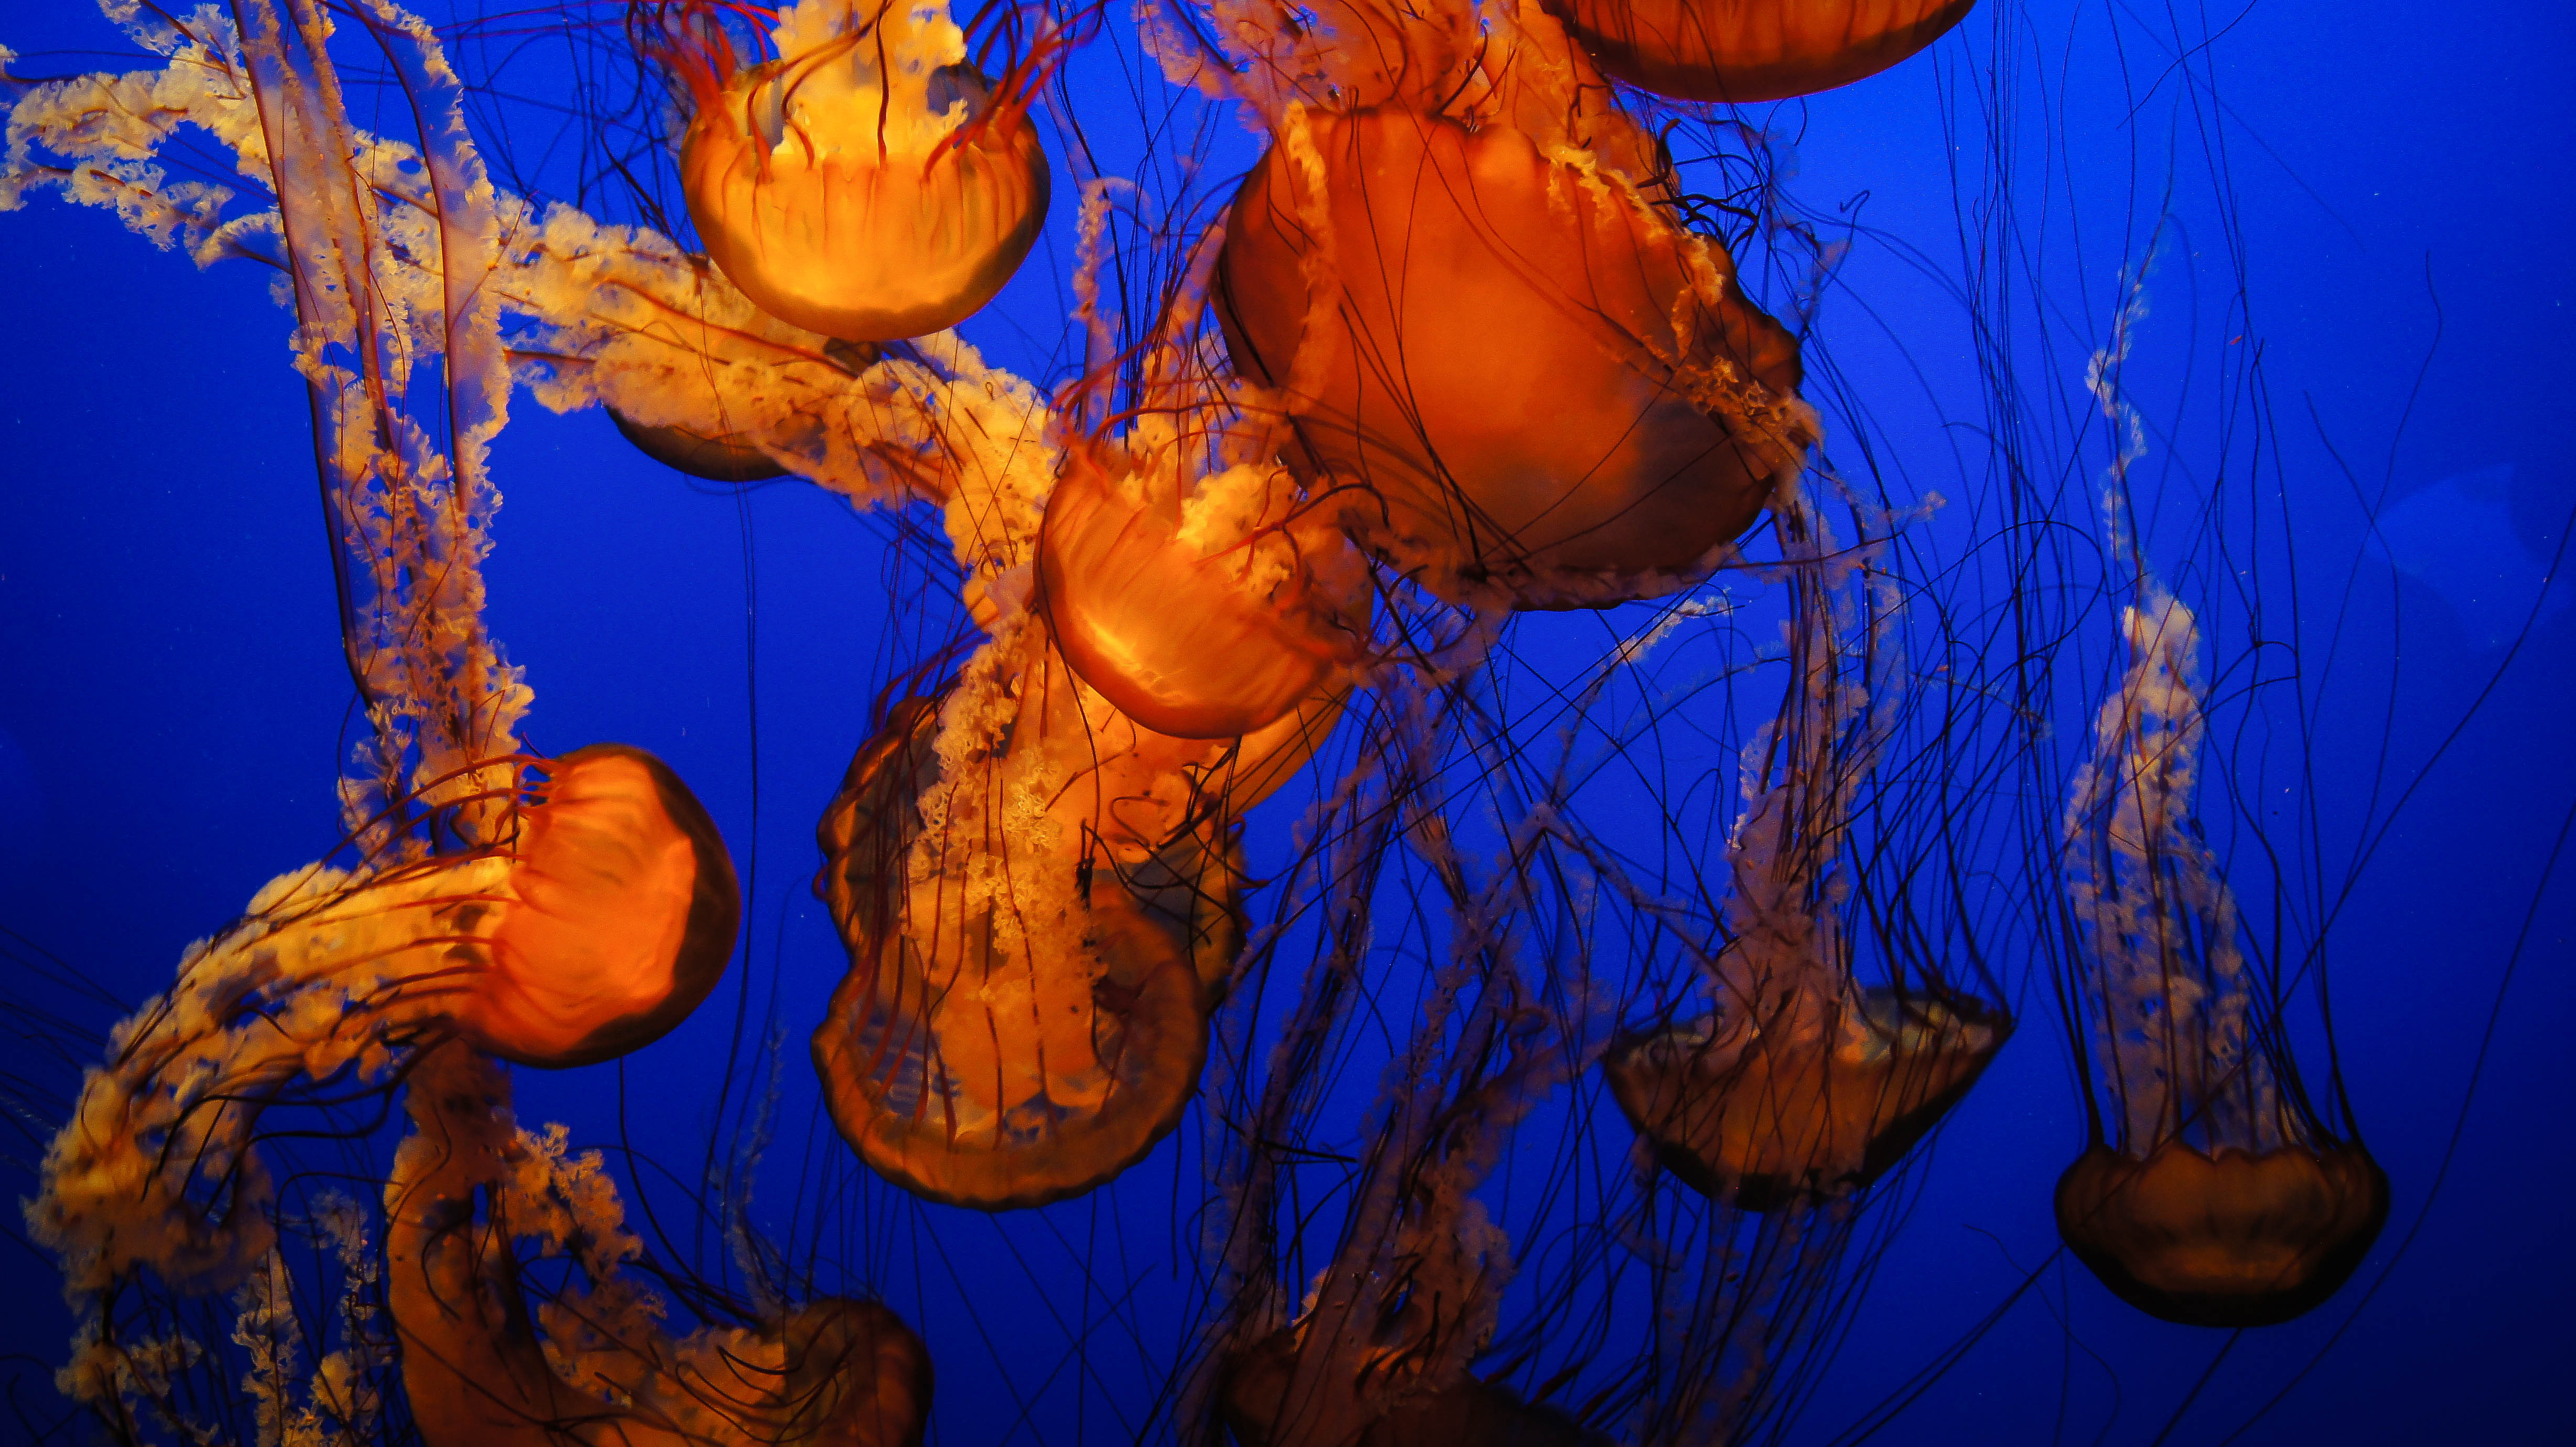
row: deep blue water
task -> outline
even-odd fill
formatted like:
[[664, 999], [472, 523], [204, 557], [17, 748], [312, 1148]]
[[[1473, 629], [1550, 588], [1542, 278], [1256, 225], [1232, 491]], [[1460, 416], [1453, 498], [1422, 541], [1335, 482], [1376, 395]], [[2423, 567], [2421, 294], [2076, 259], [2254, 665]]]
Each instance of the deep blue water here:
[[[2232, 481], [2191, 467], [2211, 438], [2176, 359], [2213, 351], [2222, 253], [2241, 246], [2298, 547], [2304, 667], [2332, 683], [2312, 747], [2328, 858], [2348, 859], [2363, 798], [2410, 790], [2326, 934], [2338, 1047], [2357, 1116], [2396, 1193], [2391, 1223], [2351, 1287], [2311, 1316], [2234, 1342], [2137, 1317], [2064, 1262], [1937, 1378], [1884, 1441], [2149, 1441], [2209, 1373], [2169, 1441], [2217, 1441], [2264, 1409], [2245, 1442], [2547, 1441], [2570, 1429], [2564, 1387], [2576, 1293], [2576, 1076], [2576, 859], [2543, 888], [2542, 866], [2576, 799], [2576, 610], [2541, 586], [2576, 499], [2567, 441], [2576, 324], [2565, 137], [2576, 132], [2576, 19], [2520, 0], [2457, 16], [2387, 1], [2268, 3], [2187, 20], [2217, 98], [2168, 75], [2170, 15], [2033, 6], [2029, 68], [2066, 87], [2067, 168], [2015, 194], [2050, 225], [2071, 307], [2101, 320], [2168, 174], [2181, 177], [2141, 389], [2173, 501]], [[330, 848], [338, 833], [331, 785], [357, 724], [339, 652], [303, 390], [286, 367], [287, 315], [247, 263], [206, 271], [44, 195], [0, 227], [0, 926], [128, 1000], [162, 987], [181, 947], [236, 915], [259, 883]], [[710, 1082], [772, 1007], [797, 1046], [843, 963], [809, 894], [812, 819], [862, 735], [891, 618], [881, 531], [809, 487], [697, 488], [625, 448], [599, 413], [556, 417], [521, 399], [494, 462], [506, 499], [490, 569], [492, 629], [537, 689], [530, 741], [548, 751], [619, 738], [667, 758], [707, 801], [755, 886], [738, 973], [694, 1020], [623, 1067], [521, 1079], [520, 1111], [605, 1143], [625, 1124], [694, 1171]], [[1822, 1441], [1949, 1348], [2055, 1247], [2047, 1190], [2082, 1140], [2065, 1044], [2033, 993], [2024, 1031], [1938, 1140], [1915, 1204], [1797, 1438]], [[1050, 1208], [1061, 1259], [1011, 1266], [990, 1222], [937, 1208], [887, 1205], [851, 1254], [929, 1338], [941, 1372], [934, 1441], [998, 1442], [1044, 1373], [1014, 1341], [1013, 1291], [1071, 1292], [1109, 1250], [1162, 1251], [1174, 1236], [1171, 1148], [1118, 1199]], [[1977, 138], [1944, 129], [1936, 86], [1970, 79], [1991, 42], [1977, 17], [1928, 55], [1795, 115], [1801, 196], [1822, 207], [1866, 193], [1868, 222], [1958, 272], [1952, 169]], [[1883, 249], [1861, 248], [1822, 319], [1899, 444], [1941, 454], [1978, 371], [1934, 285]], [[14, 1245], [0, 1275], [9, 1398], [50, 1420], [45, 1373], [69, 1331], [42, 1264]], [[0, 27], [24, 75], [115, 63], [115, 34], [77, 5], [10, 5]], [[975, 337], [1044, 365], [1066, 257], [1058, 234]], [[779, 1155], [839, 1148], [790, 1078]], [[2076, 389], [2080, 351], [2021, 377], [2022, 386]], [[2230, 207], [2210, 204], [2208, 134], [2223, 134]], [[1037, 1441], [1078, 1440], [1065, 1405], [1043, 1408]], [[2175, 125], [2176, 108], [2224, 104], [2219, 131]], [[1920, 375], [1873, 351], [1877, 334], [1905, 336]], [[2204, 553], [2179, 566], [2200, 587], [2226, 571]], [[914, 1268], [928, 1241], [946, 1249], [955, 1273]], [[2242, 557], [2249, 570], [2292, 566], [2268, 543]], [[1079, 1440], [1117, 1439], [1096, 1402]]]

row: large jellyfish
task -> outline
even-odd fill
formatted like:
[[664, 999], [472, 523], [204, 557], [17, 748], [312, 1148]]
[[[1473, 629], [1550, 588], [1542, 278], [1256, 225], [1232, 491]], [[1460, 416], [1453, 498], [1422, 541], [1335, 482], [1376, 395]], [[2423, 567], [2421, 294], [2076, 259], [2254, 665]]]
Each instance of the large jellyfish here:
[[1362, 2], [1326, 11], [1299, 51], [1258, 58], [1250, 77], [1266, 86], [1273, 145], [1237, 194], [1217, 275], [1220, 314], [1237, 367], [1269, 389], [1297, 432], [1290, 459], [1364, 545], [1443, 598], [1564, 606], [1663, 595], [1709, 574], [1814, 440], [1813, 416], [1799, 403], [1796, 342], [1743, 296], [1723, 243], [1677, 224], [1663, 204], [1672, 184], [1652, 144], [1547, 16], [1497, 7], [1433, 19]]

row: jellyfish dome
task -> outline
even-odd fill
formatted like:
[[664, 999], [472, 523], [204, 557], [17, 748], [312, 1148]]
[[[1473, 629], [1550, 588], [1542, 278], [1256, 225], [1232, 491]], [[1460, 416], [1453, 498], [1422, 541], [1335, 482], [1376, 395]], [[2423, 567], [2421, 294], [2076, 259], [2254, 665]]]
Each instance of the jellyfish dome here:
[[1965, 17], [1975, 0], [1547, 0], [1547, 5], [1605, 72], [1648, 90], [1681, 99], [1746, 104], [1800, 96], [1855, 82], [1889, 68], [1931, 44]]
[[[812, 1041], [834, 1122], [871, 1168], [928, 1199], [992, 1210], [1033, 1206], [1085, 1192], [1123, 1171], [1172, 1129], [1193, 1094], [1207, 1051], [1207, 1019], [1241, 941], [1230, 844], [1204, 826], [1171, 832], [1133, 827], [1178, 780], [1089, 756], [1074, 681], [1036, 634], [1016, 696], [966, 683], [941, 701], [907, 700], [857, 756], [818, 833], [827, 860], [815, 886], [841, 927], [852, 964]], [[1071, 829], [1011, 807], [1032, 794], [1053, 794], [1077, 816]], [[955, 710], [959, 732], [989, 741], [962, 757], [941, 752], [943, 711]], [[1007, 742], [995, 747], [977, 710], [995, 709], [1007, 720]]]
[[1971, 1002], [1951, 1003], [1881, 988], [1862, 991], [1833, 1011], [1829, 1027], [1803, 1031], [1738, 1023], [1726, 1030], [1707, 1017], [1632, 1042], [1604, 1063], [1613, 1097], [1664, 1166], [1703, 1194], [1757, 1211], [1849, 1194], [1882, 1176], [1963, 1098], [2011, 1034], [2009, 1018]]
[[1329, 523], [1291, 521], [1297, 505], [1282, 468], [1240, 465], [1208, 479], [1186, 500], [1150, 467], [1116, 478], [1105, 472], [1098, 448], [1075, 448], [1047, 504], [1038, 560], [1039, 603], [1067, 665], [1139, 726], [1173, 737], [1223, 739], [1256, 734], [1310, 701], [1340, 688], [1364, 645], [1367, 600], [1365, 566]]
[[1021, 95], [996, 90], [966, 62], [964, 36], [939, 7], [865, 6], [858, 0], [805, 0], [781, 13], [773, 39], [779, 58], [729, 74], [732, 50], [710, 23], [675, 22], [670, 49], [699, 106], [682, 145], [681, 170], [689, 207], [708, 253], [731, 281], [763, 309], [797, 327], [855, 343], [921, 336], [954, 325], [988, 302], [1026, 257], [1048, 210], [1049, 172]]
[[2170, 1322], [2228, 1328], [2273, 1325], [2296, 1318], [2332, 1296], [2356, 1270], [2385, 1221], [2389, 1207], [2388, 1178], [2360, 1143], [2285, 1147], [2258, 1154], [2226, 1147], [2209, 1153], [2184, 1141], [2167, 1141], [2141, 1162], [2103, 1144], [2089, 1149], [2064, 1172], [2056, 1188], [2055, 1209], [2067, 1247], [2112, 1291], [2133, 1306]]
[[461, 1030], [487, 1050], [520, 1063], [567, 1068], [622, 1056], [665, 1034], [704, 1000], [726, 967], [739, 927], [740, 897], [729, 855], [703, 807], [668, 765], [640, 749], [598, 744], [552, 761], [510, 854], [510, 898], [457, 909], [459, 932], [488, 939], [486, 974], [456, 1015]]
[[1522, 606], [1590, 605], [1665, 593], [1705, 575], [1801, 461], [1816, 424], [1799, 399], [1796, 340], [1743, 297], [1722, 244], [1678, 226], [1615, 167], [1548, 149], [1512, 123], [1483, 125], [1387, 106], [1310, 115], [1267, 153], [1237, 194], [1217, 275], [1219, 317], [1238, 367], [1281, 393], [1298, 438], [1289, 460], [1316, 486], [1330, 486], [1356, 539], [1444, 598], [1502, 595]]

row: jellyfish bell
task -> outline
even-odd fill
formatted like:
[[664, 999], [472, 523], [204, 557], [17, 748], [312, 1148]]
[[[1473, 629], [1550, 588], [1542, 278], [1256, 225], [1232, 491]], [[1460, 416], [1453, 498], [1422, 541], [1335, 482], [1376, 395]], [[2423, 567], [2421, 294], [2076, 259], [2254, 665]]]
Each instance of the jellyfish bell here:
[[1615, 1101], [1664, 1167], [1711, 1199], [1759, 1212], [1845, 1196], [1871, 1183], [1893, 1166], [1963, 1098], [2011, 1034], [2010, 1017], [1972, 1001], [1874, 987], [1828, 1009], [1821, 1028], [1775, 1028], [1747, 1020], [1722, 1029], [1714, 1016], [1678, 1024], [1614, 1047], [1603, 1067]]
[[778, 1441], [810, 1440], [828, 1447], [920, 1447], [930, 1409], [935, 1381], [930, 1354], [916, 1333], [894, 1312], [877, 1302], [832, 1297], [805, 1306], [763, 1332], [781, 1341], [785, 1368], [776, 1397], [784, 1408]]
[[[908, 699], [857, 757], [817, 833], [827, 860], [815, 884], [840, 927], [852, 964], [812, 1041], [828, 1107], [843, 1136], [878, 1173], [928, 1199], [989, 1210], [1034, 1206], [1087, 1192], [1135, 1163], [1178, 1123], [1207, 1056], [1207, 1017], [1242, 942], [1237, 854], [1221, 818], [1187, 815], [1188, 783], [1121, 774], [1114, 746], [1049, 714], [1079, 700], [1078, 685], [1032, 629], [1010, 692], [985, 679], [961, 681], [941, 704]], [[1003, 800], [1001, 817], [976, 816], [987, 800]], [[1089, 769], [1064, 767], [1084, 747]], [[1155, 826], [1181, 807], [1179, 827]], [[934, 811], [941, 827], [921, 850]]]
[[668, 54], [695, 96], [698, 109], [682, 144], [681, 175], [691, 217], [708, 252], [727, 277], [765, 311], [796, 326], [852, 342], [881, 342], [923, 335], [955, 325], [987, 303], [1025, 258], [1046, 216], [1049, 169], [1027, 111], [1024, 78], [995, 90], [966, 63], [965, 38], [941, 7], [869, 6], [858, 0], [804, 0], [779, 14], [774, 38], [779, 58], [729, 74], [732, 52], [719, 33], [683, 24], [665, 27]]
[[2062, 1240], [2108, 1289], [2131, 1305], [2165, 1321], [2230, 1329], [2278, 1324], [2296, 1318], [2332, 1296], [2356, 1270], [2384, 1224], [2389, 1206], [2387, 1177], [2359, 1141], [2319, 1146], [2287, 1145], [2263, 1153], [2223, 1147], [2211, 1153], [2183, 1140], [2168, 1140], [2141, 1158], [2095, 1142], [2060, 1177], [2053, 1204]]
[[635, 422], [612, 406], [605, 408], [620, 435], [650, 458], [682, 473], [710, 481], [740, 483], [765, 480], [787, 475], [788, 469], [748, 440], [731, 433], [706, 434], [684, 425], [654, 426]]
[[1228, 511], [1232, 495], [1248, 493], [1294, 507], [1282, 472], [1243, 464], [1206, 480], [1186, 516], [1175, 488], [1110, 475], [1118, 455], [1106, 447], [1073, 447], [1047, 504], [1038, 557], [1038, 602], [1067, 665], [1137, 725], [1165, 735], [1194, 739], [1238, 738], [1260, 732], [1345, 679], [1366, 644], [1366, 569], [1329, 524], [1313, 523], [1208, 528], [1203, 519]]
[[1363, 545], [1452, 602], [1501, 595], [1519, 606], [1586, 606], [1663, 594], [1704, 576], [1800, 463], [1816, 424], [1801, 402], [1795, 338], [1742, 297], [1723, 245], [1678, 226], [1623, 174], [1564, 150], [1546, 152], [1522, 129], [1383, 108], [1310, 115], [1249, 174], [1234, 202], [1216, 277], [1220, 323], [1239, 371], [1281, 392], [1298, 440], [1289, 457], [1313, 487], [1336, 487], [1344, 522]]
[[484, 974], [455, 1016], [459, 1029], [484, 1049], [517, 1063], [553, 1068], [590, 1064], [626, 1054], [666, 1034], [701, 1003], [725, 970], [739, 926], [740, 894], [728, 851], [701, 803], [669, 767], [643, 749], [596, 744], [550, 761], [536, 802], [523, 810], [510, 870], [510, 899], [460, 908], [459, 925], [486, 931]]
[[1849, 84], [1886, 70], [1928, 46], [1965, 17], [1975, 0], [1542, 0], [1604, 72], [1647, 90], [1684, 100], [1745, 104], [1791, 98]]

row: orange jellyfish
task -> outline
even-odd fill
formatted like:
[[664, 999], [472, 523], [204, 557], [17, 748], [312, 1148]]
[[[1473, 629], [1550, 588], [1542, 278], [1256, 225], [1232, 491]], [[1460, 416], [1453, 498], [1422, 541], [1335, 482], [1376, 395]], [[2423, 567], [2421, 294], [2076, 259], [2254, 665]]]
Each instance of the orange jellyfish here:
[[1327, 519], [1299, 505], [1284, 469], [1242, 464], [1205, 480], [1184, 500], [1168, 453], [1139, 462], [1111, 443], [1073, 447], [1047, 506], [1038, 557], [1039, 603], [1066, 664], [1137, 724], [1164, 735], [1221, 740], [1255, 734], [1313, 699], [1339, 691], [1366, 644], [1366, 568]]
[[[844, 1447], [913, 1447], [921, 1441], [932, 1389], [931, 1362], [921, 1342], [894, 1313], [872, 1302], [825, 1298], [745, 1331], [710, 1328], [678, 1342], [663, 1339], [656, 1304], [619, 1278], [628, 1238], [595, 1156], [571, 1163], [514, 1125], [506, 1078], [487, 1061], [452, 1043], [429, 1049], [412, 1072], [406, 1105], [415, 1129], [399, 1150], [385, 1193], [387, 1294], [411, 1416], [429, 1447], [506, 1447], [570, 1441], [601, 1444], [829, 1442]], [[588, 1288], [532, 1321], [512, 1240], [521, 1234], [578, 1257]]]
[[935, 333], [978, 311], [1014, 273], [1033, 243], [1048, 208], [1048, 166], [1027, 112], [1037, 69], [1024, 64], [995, 88], [967, 64], [966, 41], [942, 5], [917, 6], [886, 0], [805, 0], [779, 13], [770, 40], [778, 58], [740, 69], [712, 0], [678, 0], [649, 7], [650, 42], [688, 87], [697, 109], [682, 145], [681, 174], [690, 214], [715, 265], [758, 306], [793, 325], [849, 342], [880, 342]]
[[224, 1284], [268, 1247], [264, 1172], [249, 1146], [262, 1104], [294, 1080], [388, 1071], [393, 1048], [451, 1037], [523, 1064], [565, 1068], [624, 1055], [667, 1033], [711, 991], [731, 956], [740, 910], [735, 875], [721, 839], [695, 798], [667, 767], [638, 749], [600, 745], [525, 767], [543, 771], [501, 815], [491, 845], [351, 874], [316, 866], [281, 876], [255, 898], [249, 919], [187, 955], [175, 988], [130, 1019], [47, 1154], [44, 1189], [31, 1217], [39, 1234], [66, 1254], [70, 1278], [96, 1288], [133, 1263], [149, 1264], [172, 1281]]
[[1975, 0], [1543, 0], [1603, 71], [1642, 88], [1681, 99], [1744, 104], [1805, 95], [1850, 83], [1884, 71], [1929, 45], [1965, 17]]
[[2094, 759], [2078, 774], [2068, 812], [2068, 894], [2086, 957], [2075, 994], [2087, 1023], [2075, 1035], [2110, 1104], [2087, 1094], [2089, 1145], [2058, 1181], [2054, 1209], [2063, 1242], [2115, 1295], [2171, 1322], [2234, 1328], [2286, 1322], [2328, 1299], [2357, 1268], [2387, 1217], [2388, 1180], [2357, 1137], [2337, 1138], [2308, 1100], [2240, 944], [2241, 916], [2189, 809], [2205, 726], [2196, 617], [2148, 577], [2123, 619], [2130, 669], [2097, 718]]
[[1683, 227], [1662, 201], [1651, 142], [1618, 112], [1599, 109], [1600, 85], [1542, 15], [1536, 27], [1498, 28], [1486, 65], [1509, 83], [1486, 94], [1483, 70], [1460, 58], [1446, 111], [1434, 76], [1409, 80], [1383, 104], [1290, 112], [1235, 199], [1217, 275], [1220, 320], [1238, 370], [1271, 389], [1297, 430], [1290, 463], [1337, 502], [1344, 522], [1363, 545], [1446, 600], [1497, 598], [1522, 606], [1585, 606], [1667, 593], [1705, 576], [1800, 463], [1816, 424], [1800, 400], [1796, 340], [1743, 296], [1724, 245]]
[[1173, 740], [1140, 728], [1081, 685], [1034, 626], [1013, 644], [987, 650], [938, 700], [906, 700], [855, 760], [818, 833], [827, 860], [815, 884], [839, 924], [853, 964], [814, 1037], [814, 1056], [836, 1124], [875, 1171], [930, 1199], [994, 1210], [1041, 1204], [1090, 1190], [1138, 1159], [1176, 1123], [1205, 1061], [1208, 1013], [1223, 995], [1242, 936], [1234, 815], [1288, 776], [1329, 728], [1338, 698], [1309, 703], [1246, 740]]
[[[1779, 714], [1747, 753], [1747, 806], [1728, 848], [1733, 891], [1724, 906], [1725, 941], [1708, 968], [1717, 1011], [1615, 1045], [1603, 1067], [1615, 1099], [1661, 1164], [1714, 1200], [1758, 1211], [1833, 1200], [1877, 1180], [1965, 1096], [2012, 1031], [2005, 1012], [1953, 990], [1860, 985], [1838, 906], [1850, 889], [1837, 875], [1857, 791], [1872, 766], [1885, 725], [1873, 712], [1871, 695], [1891, 692], [1886, 680], [1858, 680], [1834, 612], [1840, 601], [1822, 576], [1830, 550], [1819, 516], [1801, 500], [1779, 507], [1783, 547], [1792, 567], [1791, 684]], [[1885, 600], [1872, 598], [1874, 630], [1893, 622]]]

